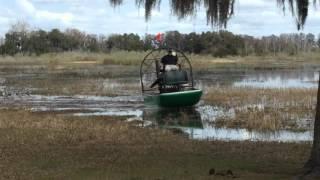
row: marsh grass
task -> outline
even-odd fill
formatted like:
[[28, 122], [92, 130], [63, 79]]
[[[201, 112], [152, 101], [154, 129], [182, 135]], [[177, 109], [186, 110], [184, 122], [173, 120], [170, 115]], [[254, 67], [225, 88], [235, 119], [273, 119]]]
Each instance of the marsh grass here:
[[144, 129], [133, 126], [114, 117], [75, 117], [58, 115], [53, 113], [32, 113], [21, 110], [0, 110], [0, 179], [7, 179], [213, 179], [222, 179], [227, 178], [222, 176], [209, 176], [209, 170], [213, 168], [218, 172], [231, 169], [236, 177], [243, 179], [289, 179], [297, 174], [308, 156], [310, 148], [309, 144], [297, 144], [250, 142], [224, 142], [214, 141], [210, 142], [189, 140], [183, 137], [162, 129]]
[[194, 69], [198, 71], [210, 69], [232, 69], [236, 70], [240, 68], [245, 69], [293, 69], [308, 67], [319, 67], [319, 63], [320, 53], [318, 52], [314, 52], [310, 53], [302, 53], [298, 55], [293, 56], [289, 56], [286, 54], [278, 54], [275, 56], [228, 56], [223, 58], [213, 57], [209, 55], [197, 55], [193, 54], [189, 55]]
[[235, 114], [234, 116], [228, 116], [217, 119], [215, 123], [219, 126], [233, 127], [261, 130], [277, 130], [281, 129], [300, 130], [306, 130], [312, 128], [311, 124], [314, 116], [316, 101], [316, 89], [294, 89], [292, 88], [284, 89], [254, 88], [246, 87], [212, 87], [207, 90], [204, 99], [207, 103], [225, 108], [234, 110]]
[[[37, 56], [32, 55], [30, 56], [19, 54], [12, 56], [0, 56], [0, 65], [8, 65], [12, 64], [21, 65], [44, 65], [51, 69], [60, 68], [94, 65], [112, 65], [135, 66], [139, 66], [144, 57], [148, 52], [140, 51], [142, 52], [126, 51], [112, 51], [108, 53], [100, 53], [80, 52], [76, 51], [72, 52], [50, 53]], [[314, 67], [319, 66], [319, 61], [320, 53], [316, 52], [304, 53], [294, 56], [289, 56], [285, 54], [279, 54], [275, 56], [230, 56], [222, 58], [214, 57], [207, 55], [185, 54], [190, 59], [194, 69], [199, 70], [221, 68], [246, 68], [257, 69], [266, 68], [268, 69], [299, 68], [307, 66]]]
[[208, 102], [217, 105], [227, 107], [238, 107], [253, 104], [260, 104], [269, 105], [275, 106], [279, 108], [292, 106], [301, 108], [310, 109], [314, 108], [316, 100], [316, 95], [317, 89], [313, 88], [262, 88], [240, 87], [218, 86], [214, 86], [206, 89], [206, 91], [204, 99]]
[[58, 65], [56, 64], [65, 65], [74, 65], [74, 66], [78, 65], [99, 64], [127, 65], [139, 65], [141, 62], [146, 52], [113, 51], [109, 53], [100, 53], [78, 52], [71, 52], [51, 53], [45, 54], [38, 56], [30, 56], [19, 54], [12, 56], [0, 56], [0, 64], [3, 65], [15, 64], [19, 65], [28, 64], [41, 64]]
[[[12, 57], [0, 57], [0, 70], [6, 75], [11, 75], [6, 81], [4, 85], [10, 87], [14, 87], [18, 89], [29, 88], [35, 88], [31, 94], [55, 95], [97, 95], [102, 96], [135, 95], [140, 94], [139, 73], [139, 65], [146, 52], [135, 52], [115, 51], [108, 53], [95, 53], [73, 52], [44, 54], [40, 56], [25, 56], [19, 55]], [[273, 130], [279, 128], [304, 130], [310, 127], [299, 125], [299, 119], [312, 119], [315, 105], [315, 95], [316, 91], [313, 89], [264, 89], [225, 87], [212, 87], [207, 89], [204, 99], [207, 103], [227, 109], [234, 109], [237, 116], [230, 118], [220, 118], [219, 124], [222, 126], [224, 121], [230, 127], [242, 127], [250, 129], [257, 125], [256, 129], [269, 129]], [[270, 65], [277, 67], [290, 66], [294, 62], [298, 62], [297, 67], [305, 63], [314, 63], [318, 54], [307, 54], [297, 58], [280, 56], [274, 57], [237, 57], [215, 58], [210, 56], [198, 55], [190, 55], [193, 64], [196, 71], [200, 72], [204, 69], [227, 67], [238, 68], [242, 70], [241, 67], [264, 68]], [[303, 56], [310, 57], [307, 61], [301, 61]], [[122, 81], [127, 78], [132, 82]], [[20, 75], [25, 76], [22, 80]]]
[[217, 119], [214, 123], [217, 127], [223, 127], [225, 126], [231, 128], [245, 128], [249, 130], [262, 131], [275, 131], [283, 129], [292, 130], [294, 131], [299, 130], [304, 131], [302, 130], [307, 130], [310, 128], [306, 127], [300, 127], [298, 122], [289, 118], [282, 116], [281, 112], [275, 111], [255, 110], [253, 111], [245, 111], [247, 112], [240, 111], [236, 111], [235, 116], [233, 117], [222, 117]]
[[107, 79], [100, 78], [94, 79], [96, 78], [79, 78], [81, 79], [75, 78], [70, 79], [56, 78], [58, 79], [42, 80], [34, 80], [31, 82], [19, 82], [21, 81], [14, 82], [10, 82], [12, 86], [27, 87], [31, 84], [34, 89], [32, 93], [34, 94], [51, 95], [63, 95], [72, 96], [76, 95], [105, 96], [133, 95], [140, 94], [140, 86], [138, 82], [122, 82], [121, 80], [113, 79], [105, 78]]
[[[269, 143], [261, 142], [226, 142], [214, 141], [210, 142], [189, 140], [168, 130], [160, 129], [144, 129], [133, 126], [115, 117], [73, 117], [48, 112], [44, 113], [33, 113], [21, 110], [0, 110], [0, 179], [225, 179], [226, 177], [208, 175], [209, 170], [215, 167], [216, 171], [231, 169], [240, 179], [290, 179], [298, 173], [309, 155], [310, 149], [310, 144]], [[56, 94], [84, 94], [101, 92], [100, 78], [110, 78], [127, 77], [138, 71], [138, 66], [145, 53], [113, 52], [109, 54], [70, 52], [55, 54], [46, 54], [39, 56], [28, 56], [0, 57], [0, 63], [3, 73], [45, 72], [44, 80], [33, 78], [26, 80], [10, 79], [6, 82], [13, 86], [18, 85], [24, 88], [28, 85], [48, 88], [41, 93]], [[261, 117], [264, 117], [264, 124], [271, 129], [283, 126], [276, 112], [300, 112], [301, 115], [314, 108], [315, 90], [282, 90], [260, 90], [244, 88], [240, 89], [228, 89], [212, 87], [205, 96], [205, 101], [217, 105], [227, 108], [239, 108], [237, 118], [222, 122], [222, 126], [227, 122], [234, 127], [237, 122], [240, 127], [247, 127], [252, 128], [261, 124]], [[235, 57], [217, 59], [211, 57], [190, 55], [195, 68], [201, 69], [225, 67], [256, 67], [260, 59], [252, 57], [252, 61], [245, 61], [245, 58]], [[106, 94], [110, 95], [119, 88], [129, 89], [125, 83], [106, 90]], [[254, 106], [245, 106], [249, 104], [259, 104], [266, 102], [264, 109], [258, 109]], [[277, 62], [271, 59], [262, 64], [268, 66], [271, 61]], [[271, 105], [275, 105], [276, 109], [267, 110]], [[284, 66], [292, 59], [283, 61]], [[294, 67], [300, 66], [301, 62]]]
[[34, 79], [26, 80], [22, 81], [18, 79], [16, 80], [8, 80], [6, 84], [9, 87], [14, 87], [15, 91], [22, 92], [26, 89], [31, 89], [29, 94], [48, 95], [61, 95], [72, 96], [76, 95], [105, 96], [130, 95], [140, 94], [140, 87], [138, 83], [127, 83], [114, 80], [116, 79], [90, 78], [63, 78], [62, 76], [59, 78], [50, 77], [50, 75], [48, 75], [47, 79]]
[[[17, 89], [23, 89], [28, 88], [33, 90], [30, 94], [57, 95], [105, 95], [109, 96], [135, 94], [140, 91], [140, 87], [138, 75], [138, 68], [135, 66], [111, 65], [105, 65], [97, 63], [90, 63], [92, 62], [97, 62], [85, 56], [84, 55], [84, 60], [78, 61], [74, 60], [70, 60], [70, 63], [63, 63], [57, 59], [52, 59], [47, 62], [48, 64], [37, 65], [33, 64], [21, 64], [13, 62], [10, 64], [0, 65], [0, 71], [4, 73], [5, 83], [2, 85], [9, 87], [13, 87]], [[83, 63], [81, 62], [89, 62], [89, 64]], [[57, 56], [63, 56], [62, 54]]]

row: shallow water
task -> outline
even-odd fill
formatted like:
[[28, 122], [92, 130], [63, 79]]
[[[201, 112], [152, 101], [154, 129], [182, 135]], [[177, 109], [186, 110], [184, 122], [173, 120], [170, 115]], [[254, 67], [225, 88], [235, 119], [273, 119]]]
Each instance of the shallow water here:
[[317, 72], [309, 72], [303, 71], [301, 72], [298, 71], [294, 72], [271, 72], [257, 73], [248, 75], [240, 81], [233, 82], [233, 86], [237, 87], [241, 87], [245, 86], [247, 87], [268, 88], [316, 88], [318, 84], [317, 84], [319, 77], [319, 73]]
[[[234, 129], [221, 127], [217, 127], [213, 124], [217, 118], [228, 116], [233, 117], [235, 113], [234, 109], [226, 109], [207, 105], [202, 102], [193, 108], [184, 108], [164, 109], [146, 106], [140, 93], [137, 89], [139, 82], [135, 77], [116, 79], [104, 78], [97, 80], [93, 79], [91, 86], [101, 86], [101, 89], [97, 88], [94, 93], [99, 94], [99, 91], [112, 91], [120, 93], [117, 96], [111, 97], [103, 95], [57, 95], [53, 96], [49, 95], [38, 94], [38, 92], [46, 92], [48, 87], [53, 87], [60, 81], [64, 81], [61, 86], [67, 88], [69, 84], [76, 84], [68, 89], [76, 88], [77, 83], [87, 80], [74, 76], [61, 76], [47, 77], [48, 75], [41, 74], [36, 76], [20, 73], [15, 74], [7, 74], [0, 78], [0, 108], [20, 108], [29, 109], [36, 112], [45, 112], [52, 111], [69, 115], [82, 116], [121, 116], [130, 117], [128, 121], [142, 121], [144, 126], [159, 127], [157, 128], [179, 129], [193, 139], [209, 140], [237, 140], [242, 141], [246, 140], [255, 141], [277, 141], [292, 142], [311, 141], [313, 135], [311, 130], [313, 117], [306, 115], [306, 118], [299, 119], [298, 125], [310, 130], [302, 132], [296, 132], [287, 130], [267, 131], [262, 131], [242, 129]], [[255, 88], [317, 88], [318, 73], [314, 70], [307, 70], [263, 71], [265, 70], [251, 71], [221, 71], [210, 74], [198, 74], [196, 83], [198, 87], [205, 89], [209, 86], [217, 85], [243, 87], [248, 86]], [[83, 94], [93, 94], [90, 88], [80, 92]], [[48, 86], [42, 86], [44, 80]], [[59, 91], [60, 94], [65, 91]], [[41, 83], [37, 82], [39, 79]]]
[[54, 112], [77, 116], [122, 116], [129, 117], [130, 121], [143, 121], [145, 126], [153, 126], [161, 128], [176, 129], [180, 129], [192, 139], [211, 140], [237, 140], [241, 141], [245, 140], [258, 141], [280, 141], [289, 142], [312, 141], [312, 131], [300, 132], [296, 132], [285, 130], [263, 132], [255, 131], [249, 131], [245, 129], [234, 129], [219, 127], [215, 127], [214, 122], [217, 118], [225, 116], [234, 116], [234, 111], [230, 110], [227, 111], [221, 108], [207, 105], [199, 105], [195, 107], [187, 108], [170, 108], [170, 109], [145, 106], [141, 96], [123, 96], [113, 97], [91, 96], [53, 96], [32, 95], [27, 96], [4, 98], [0, 98], [0, 107], [4, 108], [8, 107], [15, 108], [28, 108], [35, 112]]
[[313, 137], [313, 132], [311, 131], [300, 132], [296, 132], [285, 130], [270, 132], [249, 131], [246, 129], [239, 129], [221, 128], [208, 127], [202, 129], [196, 128], [180, 128], [189, 135], [189, 137], [193, 139], [206, 140], [214, 140], [237, 141], [264, 141], [287, 142], [299, 142], [312, 141]]
[[268, 88], [316, 88], [319, 77], [318, 71], [311, 69], [307, 69], [305, 70], [259, 70], [253, 71], [255, 70], [241, 71], [226, 71], [216, 72], [213, 74], [206, 74], [198, 75], [198, 79], [197, 83], [199, 87], [206, 88], [207, 86], [222, 85], [228, 85], [238, 87]]
[[287, 130], [267, 131], [260, 131], [254, 130], [250, 131], [246, 129], [240, 128], [233, 128], [217, 127], [213, 124], [217, 118], [224, 116], [234, 116], [232, 109], [226, 113], [223, 109], [206, 105], [196, 107], [192, 108], [181, 108], [173, 110], [171, 109], [145, 109], [143, 119], [147, 121], [151, 121], [155, 125], [162, 128], [175, 129], [179, 129], [188, 134], [191, 139], [208, 140], [224, 140], [247, 141], [245, 140], [254, 141], [266, 141], [289, 142], [294, 142], [311, 141], [313, 137], [313, 134], [311, 130], [300, 132]]

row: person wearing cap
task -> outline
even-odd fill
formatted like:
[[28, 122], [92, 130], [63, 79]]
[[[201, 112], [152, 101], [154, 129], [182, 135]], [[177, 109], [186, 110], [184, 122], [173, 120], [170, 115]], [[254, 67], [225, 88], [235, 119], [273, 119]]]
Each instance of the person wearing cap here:
[[167, 55], [166, 55], [161, 58], [161, 62], [163, 66], [163, 67], [162, 71], [165, 72], [165, 71], [178, 70], [178, 68], [177, 64], [178, 60], [177, 53], [175, 51], [169, 50]]
[[[170, 71], [179, 70], [178, 64], [177, 66], [178, 60], [177, 53], [175, 51], [169, 50], [168, 49], [168, 54], [164, 56], [161, 58], [162, 68], [161, 72], [165, 72]], [[163, 73], [161, 73], [158, 78], [154, 81], [150, 87], [151, 88], [152, 88], [156, 85], [160, 83], [163, 79]]]

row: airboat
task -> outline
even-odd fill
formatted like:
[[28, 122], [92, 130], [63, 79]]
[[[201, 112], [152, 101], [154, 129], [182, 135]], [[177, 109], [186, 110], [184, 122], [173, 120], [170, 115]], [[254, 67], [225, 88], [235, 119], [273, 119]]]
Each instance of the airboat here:
[[[192, 68], [190, 61], [184, 53], [178, 50], [169, 48], [175, 52], [178, 59], [177, 65], [179, 69], [168, 71], [164, 71], [162, 67], [161, 58], [167, 54], [169, 49], [168, 48], [160, 48], [152, 50], [145, 56], [141, 64], [140, 69], [140, 76], [142, 92], [144, 96], [145, 104], [156, 105], [162, 107], [181, 107], [192, 106], [198, 103], [202, 95], [202, 90], [194, 87], [194, 82]], [[155, 87], [151, 87], [154, 82], [160, 79], [159, 83]]]

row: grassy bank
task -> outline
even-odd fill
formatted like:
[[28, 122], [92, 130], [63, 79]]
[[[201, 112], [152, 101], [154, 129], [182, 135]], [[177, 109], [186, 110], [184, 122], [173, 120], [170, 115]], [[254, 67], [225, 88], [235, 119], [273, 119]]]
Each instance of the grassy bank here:
[[38, 56], [26, 56], [19, 54], [12, 56], [2, 56], [0, 59], [0, 64], [4, 65], [17, 64], [28, 64], [32, 65], [34, 64], [43, 65], [41, 64], [54, 66], [57, 65], [87, 65], [102, 64], [125, 65], [138, 65], [143, 58], [145, 53], [143, 52], [137, 52], [117, 51], [109, 53], [103, 53], [71, 52], [51, 53], [45, 54]]
[[[44, 65], [50, 68], [58, 68], [74, 66], [103, 65], [116, 65], [135, 66], [139, 66], [144, 57], [149, 52], [139, 52], [117, 51], [113, 51], [109, 53], [98, 53], [76, 52], [50, 53], [37, 56], [25, 56], [21, 55], [9, 56], [4, 56], [0, 57], [0, 65], [8, 65], [12, 64], [21, 65]], [[238, 56], [234, 56], [222, 58], [213, 57], [209, 55], [204, 55], [186, 54], [190, 59], [194, 68], [198, 70], [214, 68], [250, 68], [254, 69], [259, 68], [264, 68], [268, 69], [273, 68], [283, 69], [290, 68], [299, 68], [307, 66], [314, 67], [318, 67], [320, 62], [318, 60], [320, 57], [320, 52], [312, 52], [308, 53], [305, 53], [293, 56], [289, 56], [284, 54], [279, 54], [275, 56], [248, 56], [242, 57]]]
[[[260, 142], [223, 142], [215, 141], [211, 142], [190, 140], [166, 130], [148, 129], [141, 129], [117, 119], [110, 117], [91, 117], [83, 118], [57, 115], [48, 113], [36, 114], [23, 111], [9, 110], [1, 110], [0, 125], [0, 149], [1, 153], [0, 160], [0, 179], [223, 179], [235, 177], [242, 179], [290, 179], [299, 173], [308, 156], [310, 148], [309, 144], [266, 143]], [[209, 171], [214, 169], [216, 175], [209, 175]], [[233, 175], [227, 176], [226, 170], [231, 170]]]

